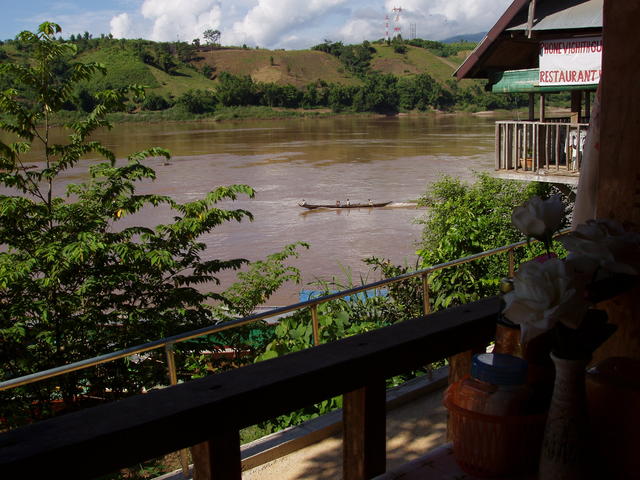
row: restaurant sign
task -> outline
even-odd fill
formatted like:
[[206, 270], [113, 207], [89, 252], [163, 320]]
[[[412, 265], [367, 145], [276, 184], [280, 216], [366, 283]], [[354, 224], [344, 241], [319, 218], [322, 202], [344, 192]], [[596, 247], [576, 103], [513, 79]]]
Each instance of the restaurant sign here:
[[601, 36], [585, 38], [561, 39], [540, 42], [539, 65], [539, 86], [589, 85], [598, 84], [602, 68], [601, 64], [603, 44]]

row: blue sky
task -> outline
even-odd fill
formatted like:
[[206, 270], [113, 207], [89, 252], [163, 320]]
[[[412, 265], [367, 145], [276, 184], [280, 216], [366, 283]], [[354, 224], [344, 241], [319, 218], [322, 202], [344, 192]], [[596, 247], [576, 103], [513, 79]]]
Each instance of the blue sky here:
[[470, 34], [488, 30], [512, 0], [177, 0], [22, 0], [1, 0], [0, 39], [12, 38], [22, 30], [33, 30], [44, 20], [54, 21], [62, 26], [65, 36], [88, 31], [94, 35], [111, 33], [118, 38], [144, 38], [161, 41], [191, 41], [209, 27], [222, 31], [222, 43], [226, 45], [245, 45], [271, 48], [306, 48], [327, 39], [352, 43], [381, 38], [385, 35], [385, 15], [389, 15], [390, 30], [393, 31], [394, 18], [393, 7], [402, 7], [399, 22], [404, 37], [409, 37], [410, 25], [414, 23], [418, 37], [438, 40], [460, 34]]

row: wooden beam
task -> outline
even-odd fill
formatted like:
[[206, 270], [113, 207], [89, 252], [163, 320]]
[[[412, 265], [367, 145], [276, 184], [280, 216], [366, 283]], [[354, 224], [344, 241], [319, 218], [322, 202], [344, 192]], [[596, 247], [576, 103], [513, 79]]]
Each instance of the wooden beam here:
[[[640, 70], [630, 58], [630, 53], [640, 51], [640, 36], [637, 31], [640, 20], [640, 9], [637, 2], [605, 0], [603, 14], [603, 38], [606, 48], [603, 53], [603, 74], [601, 84], [601, 117], [600, 156], [596, 200], [596, 217], [601, 218], [612, 218], [618, 220], [628, 229], [640, 232], [640, 163], [637, 155], [640, 150], [640, 88]], [[596, 359], [615, 355], [640, 359], [640, 291], [635, 290], [613, 301], [607, 302], [606, 307], [610, 320], [620, 328], [596, 353]]]
[[381, 378], [367, 386], [344, 394], [343, 409], [343, 479], [348, 480], [366, 480], [386, 472], [386, 440], [385, 381]]
[[536, 4], [536, 0], [530, 0], [528, 9], [527, 30], [527, 38], [532, 38], [532, 31], [535, 15]]

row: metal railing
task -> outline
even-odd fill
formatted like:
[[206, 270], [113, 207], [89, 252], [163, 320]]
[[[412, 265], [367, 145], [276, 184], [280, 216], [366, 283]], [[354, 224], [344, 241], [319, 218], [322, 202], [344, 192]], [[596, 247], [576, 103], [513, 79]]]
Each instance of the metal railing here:
[[[500, 247], [429, 267], [327, 295], [234, 320], [179, 334], [132, 347], [24, 376], [0, 382], [0, 391], [7, 390], [59, 376], [67, 373], [92, 367], [105, 363], [158, 349], [164, 347], [167, 360], [168, 375], [171, 385], [177, 384], [177, 374], [174, 353], [174, 345], [185, 341], [239, 327], [269, 318], [310, 307], [312, 320], [314, 345], [320, 345], [320, 333], [317, 310], [319, 305], [364, 291], [374, 289], [421, 276], [423, 293], [423, 310], [425, 315], [431, 314], [429, 283], [429, 275], [440, 270], [464, 264], [487, 257], [507, 252], [509, 265], [508, 272], [510, 277], [514, 276], [515, 266], [514, 250], [527, 245], [528, 241], [522, 241]], [[561, 235], [568, 233], [569, 228], [559, 233]]]

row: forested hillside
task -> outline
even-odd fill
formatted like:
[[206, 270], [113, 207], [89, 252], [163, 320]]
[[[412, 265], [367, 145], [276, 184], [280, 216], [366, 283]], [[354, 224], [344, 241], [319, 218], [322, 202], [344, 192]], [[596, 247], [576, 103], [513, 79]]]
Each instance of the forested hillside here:
[[[60, 62], [56, 74], [64, 82], [75, 62], [99, 62], [107, 68], [107, 74], [78, 85], [72, 100], [65, 107], [68, 112], [90, 112], [97, 103], [95, 94], [104, 89], [117, 89], [133, 83], [146, 87], [146, 96], [130, 98], [122, 114], [136, 114], [136, 119], [177, 119], [197, 115], [223, 114], [231, 108], [239, 116], [237, 107], [260, 107], [247, 114], [260, 116], [274, 109], [301, 109], [315, 111], [392, 113], [415, 110], [479, 110], [519, 107], [524, 100], [518, 96], [487, 94], [479, 81], [456, 82], [451, 75], [473, 47], [474, 43], [464, 42], [446, 44], [422, 39], [367, 42], [356, 45], [346, 45], [328, 40], [307, 50], [287, 51], [240, 47], [224, 47], [212, 42], [204, 46], [197, 42], [158, 42], [118, 39], [103, 35], [96, 39], [86, 32], [58, 42], [71, 43], [76, 51]], [[0, 45], [0, 61], [5, 62], [24, 62], [29, 55], [28, 46], [17, 40], [7, 40]], [[13, 84], [12, 78], [0, 76], [0, 88], [6, 88]]]

